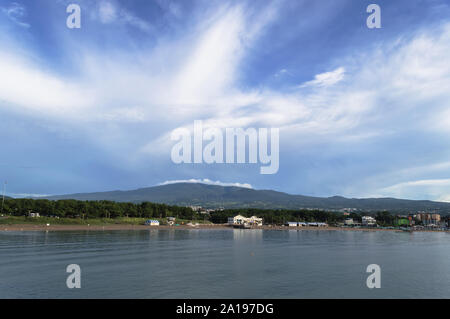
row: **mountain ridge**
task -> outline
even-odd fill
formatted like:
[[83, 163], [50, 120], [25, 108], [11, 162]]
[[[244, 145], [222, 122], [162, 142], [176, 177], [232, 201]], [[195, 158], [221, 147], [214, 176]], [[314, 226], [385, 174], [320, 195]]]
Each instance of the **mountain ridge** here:
[[118, 190], [102, 192], [83, 193], [49, 196], [39, 198], [54, 200], [66, 199], [87, 200], [107, 200], [121, 202], [132, 202], [137, 203], [146, 201], [151, 202], [182, 206], [201, 206], [207, 208], [249, 208], [272, 209], [320, 209], [337, 210], [347, 208], [353, 208], [358, 210], [371, 211], [387, 210], [400, 212], [411, 211], [434, 211], [446, 213], [450, 213], [450, 203], [425, 200], [418, 200], [398, 199], [389, 197], [381, 198], [348, 198], [340, 196], [324, 197], [317, 197], [301, 195], [295, 195], [273, 190], [262, 190], [233, 186], [225, 186], [196, 183], [175, 183], [130, 190]]

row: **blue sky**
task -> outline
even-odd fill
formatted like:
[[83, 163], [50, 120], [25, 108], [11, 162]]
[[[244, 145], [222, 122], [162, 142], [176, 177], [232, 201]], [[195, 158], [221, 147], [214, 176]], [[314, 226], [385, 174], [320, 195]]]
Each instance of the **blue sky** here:
[[[7, 193], [16, 196], [27, 194], [55, 194], [140, 188], [168, 182], [189, 180], [276, 190], [315, 196], [379, 197], [383, 196], [450, 201], [450, 6], [447, 0], [412, 0], [228, 1], [110, 0], [88, 1], [18, 1], [0, 0], [0, 132], [1, 136], [0, 179], [8, 181]], [[280, 129], [280, 166], [277, 175], [260, 175], [259, 164], [172, 164], [170, 132], [179, 127], [191, 127], [195, 119], [219, 127], [276, 127]], [[66, 8], [71, 2], [81, 5], [82, 29], [68, 29]], [[366, 8], [371, 2], [381, 6], [382, 29], [368, 29]]]

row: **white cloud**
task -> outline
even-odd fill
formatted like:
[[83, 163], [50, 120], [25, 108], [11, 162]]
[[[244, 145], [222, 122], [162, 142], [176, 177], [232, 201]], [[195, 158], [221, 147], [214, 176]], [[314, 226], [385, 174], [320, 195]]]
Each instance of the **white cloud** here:
[[[201, 35], [170, 41], [161, 41], [161, 45], [152, 50], [138, 55], [131, 62], [127, 53], [96, 54], [86, 51], [79, 63], [80, 76], [78, 82], [43, 70], [38, 64], [9, 57], [0, 59], [1, 68], [14, 76], [0, 82], [0, 99], [9, 102], [16, 108], [33, 108], [41, 114], [47, 112], [63, 117], [77, 119], [90, 118], [120, 121], [122, 117], [137, 120], [152, 119], [161, 123], [166, 123], [167, 131], [159, 135], [165, 136], [174, 128], [192, 123], [195, 118], [223, 127], [262, 126], [278, 126], [293, 134], [332, 134], [332, 138], [339, 138], [338, 134], [356, 128], [364, 129], [360, 136], [374, 136], [376, 130], [385, 130], [393, 117], [412, 108], [422, 108], [437, 97], [447, 102], [450, 67], [445, 58], [448, 49], [449, 27], [421, 35], [410, 42], [402, 42], [387, 54], [382, 51], [368, 54], [359, 60], [353, 59], [333, 71], [316, 75], [314, 80], [306, 83], [317, 88], [311, 91], [295, 90], [288, 92], [278, 92], [266, 87], [250, 91], [239, 88], [237, 82], [239, 66], [247, 48], [274, 16], [273, 8], [250, 21], [247, 12], [240, 6], [229, 8], [222, 8], [214, 17], [200, 23], [195, 28]], [[109, 22], [117, 11], [110, 2], [104, 2], [103, 18]], [[334, 87], [346, 74], [346, 84]], [[449, 112], [444, 105], [436, 109], [440, 112]], [[426, 58], [426, 52], [431, 52], [431, 58]], [[139, 110], [128, 105], [140, 105]], [[22, 94], [24, 86], [28, 94]], [[428, 109], [436, 107], [434, 102]], [[440, 122], [446, 121], [441, 117]]]
[[402, 189], [406, 187], [425, 186], [450, 186], [450, 179], [431, 179], [429, 180], [421, 180], [405, 182], [394, 185], [386, 188], [387, 189]]
[[35, 198], [51, 196], [51, 194], [41, 194], [23, 193], [7, 193], [6, 195], [10, 196], [14, 198], [28, 198], [35, 197]]
[[121, 19], [123, 22], [138, 28], [142, 30], [142, 31], [149, 32], [153, 29], [152, 28], [150, 24], [144, 20], [137, 17], [133, 15], [129, 12], [128, 11], [122, 10], [120, 14]]
[[[132, 117], [144, 119], [151, 115], [152, 119], [159, 120], [163, 117], [165, 121], [218, 114], [223, 118], [235, 119], [231, 114], [233, 110], [261, 99], [251, 92], [243, 92], [235, 86], [236, 72], [246, 48], [264, 26], [263, 21], [268, 21], [273, 14], [263, 14], [250, 22], [246, 20], [246, 14], [240, 5], [229, 8], [222, 8], [214, 15], [202, 21], [194, 28], [199, 34], [194, 37], [188, 36], [177, 41], [161, 41], [162, 44], [150, 51], [136, 54], [131, 62], [128, 52], [118, 52], [103, 54], [90, 51], [75, 44], [78, 54], [74, 62], [78, 64], [79, 75], [76, 80], [62, 76], [42, 68], [38, 60], [12, 53], [8, 55], [4, 54], [0, 62], [2, 70], [7, 70], [11, 77], [0, 82], [0, 99], [14, 106], [14, 110], [33, 109], [38, 116], [59, 116], [63, 118], [76, 120], [97, 119], [118, 120], [122, 117], [113, 114], [134, 114]], [[99, 17], [102, 22], [109, 23], [121, 20], [121, 11], [111, 1], [102, 1], [99, 6]], [[127, 23], [138, 23], [134, 17], [126, 15]], [[142, 105], [138, 113], [128, 105]], [[21, 94], [25, 90], [28, 94]]]
[[436, 199], [436, 201], [443, 202], [450, 202], [450, 192], [449, 194], [443, 195], [442, 195]]
[[111, 1], [104, 0], [99, 3], [98, 8], [98, 14], [96, 15], [94, 13], [94, 17], [97, 16], [101, 23], [106, 24], [119, 23], [125, 25], [130, 25], [139, 29], [143, 31], [148, 32], [152, 30], [151, 25], [146, 21], [134, 15], [120, 6], [118, 3]]
[[285, 75], [289, 75], [292, 76], [292, 75], [288, 70], [283, 68], [284, 69], [281, 69], [274, 74], [275, 79], [276, 78], [279, 78]]
[[21, 109], [30, 110], [40, 114], [45, 114], [51, 117], [62, 117], [75, 116], [84, 109], [92, 104], [95, 100], [88, 89], [82, 85], [70, 82], [56, 75], [41, 69], [36, 63], [11, 55], [0, 53], [0, 69], [9, 76], [0, 78], [0, 100], [11, 104], [14, 109]]
[[336, 84], [344, 79], [345, 72], [345, 68], [344, 67], [340, 67], [332, 71], [319, 74], [315, 75], [315, 79], [304, 83], [299, 87], [326, 87], [331, 86]]
[[214, 19], [212, 23], [209, 21], [205, 22], [207, 29], [199, 39], [193, 51], [189, 52], [185, 63], [178, 74], [173, 87], [175, 90], [176, 104], [202, 106], [206, 104], [208, 100], [222, 98], [224, 91], [229, 90], [235, 78], [236, 68], [239, 60], [242, 56], [243, 51], [240, 33], [244, 32], [245, 25], [243, 9], [239, 6], [218, 15], [220, 16]]
[[250, 184], [246, 183], [239, 183], [237, 182], [233, 183], [229, 183], [218, 181], [214, 181], [207, 179], [189, 179], [187, 180], [176, 180], [166, 181], [162, 183], [158, 184], [160, 185], [164, 185], [180, 183], [197, 183], [210, 185], [227, 186], [232, 186], [251, 189], [253, 188]]
[[111, 2], [107, 1], [101, 1], [99, 4], [99, 17], [101, 22], [107, 24], [113, 22], [117, 19], [117, 10], [116, 8]]
[[439, 201], [448, 201], [450, 192], [450, 179], [427, 179], [423, 180], [417, 180], [405, 182], [400, 183], [389, 186], [379, 190], [379, 194], [382, 196], [391, 196], [399, 198], [409, 198], [413, 199], [426, 197], [427, 199]]

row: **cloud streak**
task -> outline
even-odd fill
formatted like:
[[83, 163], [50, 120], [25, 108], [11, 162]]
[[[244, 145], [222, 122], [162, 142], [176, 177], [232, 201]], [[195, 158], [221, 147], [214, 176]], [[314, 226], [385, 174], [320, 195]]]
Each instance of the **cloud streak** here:
[[246, 188], [252, 189], [253, 188], [250, 184], [246, 183], [233, 182], [229, 183], [218, 181], [214, 181], [207, 179], [189, 179], [185, 180], [178, 180], [166, 181], [158, 185], [165, 185], [179, 183], [197, 183], [210, 185], [225, 186], [232, 186]]
[[301, 88], [306, 87], [326, 87], [334, 85], [338, 83], [344, 79], [345, 72], [345, 68], [344, 67], [340, 67], [332, 71], [319, 74], [315, 75], [315, 76], [314, 80], [309, 81], [305, 83], [300, 86]]
[[110, 24], [117, 23], [125, 25], [129, 25], [137, 28], [143, 31], [148, 32], [152, 30], [151, 26], [149, 23], [133, 14], [120, 6], [121, 5], [114, 1], [101, 0], [98, 5], [98, 12], [97, 16], [100, 22], [104, 24]]

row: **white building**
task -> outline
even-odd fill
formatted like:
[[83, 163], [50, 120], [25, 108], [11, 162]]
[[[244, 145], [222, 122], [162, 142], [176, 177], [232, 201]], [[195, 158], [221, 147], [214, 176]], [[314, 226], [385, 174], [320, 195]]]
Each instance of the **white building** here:
[[236, 215], [238, 216], [230, 217], [228, 219], [228, 224], [231, 225], [237, 225], [244, 224], [247, 218], [241, 215]]
[[40, 217], [39, 213], [33, 213], [31, 212], [27, 215], [32, 218], [36, 218]]
[[263, 222], [263, 219], [261, 218], [255, 217], [257, 216], [253, 216], [247, 219], [247, 223], [251, 225], [262, 226]]
[[248, 218], [241, 215], [236, 215], [238, 216], [230, 217], [228, 219], [228, 224], [231, 225], [240, 225], [247, 224], [251, 225], [262, 226], [262, 218], [259, 218], [255, 216]]
[[296, 222], [287, 222], [285, 225], [289, 227], [297, 227], [298, 225], [298, 223]]
[[346, 218], [344, 221], [344, 225], [348, 225], [347, 226], [355, 224], [354, 223], [354, 222], [352, 218]]
[[362, 219], [362, 225], [365, 226], [375, 226], [376, 224], [376, 219], [370, 216], [363, 216]]
[[308, 222], [307, 225], [311, 227], [327, 227], [328, 225], [327, 223], [321, 222]]

